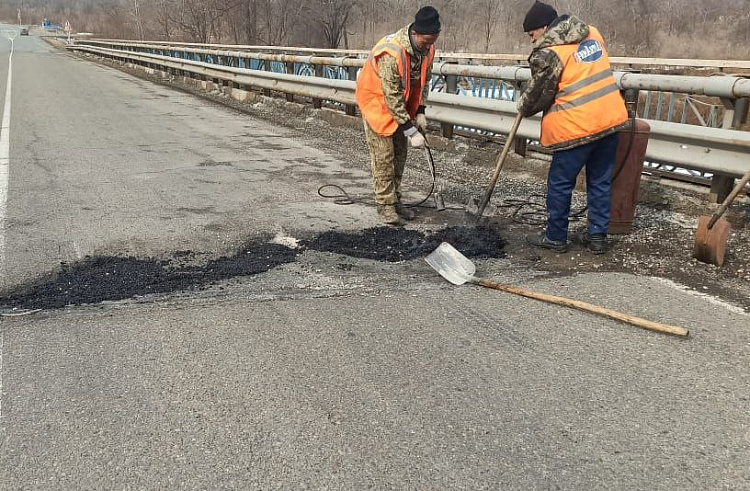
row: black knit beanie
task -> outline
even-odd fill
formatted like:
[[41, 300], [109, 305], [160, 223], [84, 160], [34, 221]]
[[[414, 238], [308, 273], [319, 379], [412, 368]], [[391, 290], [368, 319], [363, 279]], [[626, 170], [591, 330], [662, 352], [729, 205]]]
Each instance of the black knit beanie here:
[[542, 27], [549, 26], [558, 16], [556, 10], [551, 6], [539, 1], [536, 1], [526, 15], [523, 22], [523, 28], [524, 32], [529, 32]]
[[433, 6], [425, 6], [417, 12], [412, 28], [417, 34], [423, 34], [432, 35], [440, 33], [441, 26], [438, 12]]

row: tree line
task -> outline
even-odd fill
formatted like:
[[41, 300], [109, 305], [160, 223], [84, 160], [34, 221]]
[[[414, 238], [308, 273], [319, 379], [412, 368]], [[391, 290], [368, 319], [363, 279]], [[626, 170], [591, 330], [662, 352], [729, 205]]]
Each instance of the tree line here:
[[[39, 24], [45, 17], [62, 26], [67, 19], [76, 31], [93, 33], [99, 37], [208, 43], [299, 46], [323, 48], [367, 49], [382, 36], [410, 23], [417, 9], [426, 4], [434, 5], [441, 13], [443, 32], [438, 45], [442, 50], [471, 52], [522, 53], [529, 51], [529, 41], [522, 31], [521, 22], [532, 0], [246, 0], [71, 0], [64, 2], [53, 0], [5, 0], [0, 7], [0, 19], [15, 24], [20, 9], [23, 24]], [[737, 59], [747, 58], [747, 46], [750, 41], [750, 0], [559, 0], [550, 2], [559, 12], [572, 14], [597, 27], [606, 35], [612, 55], [629, 56]]]

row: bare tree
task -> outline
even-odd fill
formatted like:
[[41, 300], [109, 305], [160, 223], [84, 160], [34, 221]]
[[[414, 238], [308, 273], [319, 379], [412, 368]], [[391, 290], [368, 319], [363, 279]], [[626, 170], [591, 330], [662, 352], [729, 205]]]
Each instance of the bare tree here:
[[157, 35], [167, 41], [171, 40], [173, 36], [175, 27], [171, 21], [170, 12], [173, 3], [172, 0], [153, 0], [152, 9], [154, 20], [157, 27]]
[[356, 0], [319, 0], [316, 2], [308, 2], [304, 10], [308, 18], [312, 20], [315, 26], [321, 34], [326, 48], [334, 49], [339, 47], [344, 37], [350, 16], [356, 4]]
[[221, 22], [227, 12], [231, 11], [239, 2], [238, 0], [180, 0], [176, 2], [176, 12], [170, 14], [169, 20], [186, 34], [190, 39], [207, 44], [212, 41], [220, 41], [221, 35]]
[[[438, 45], [439, 49], [449, 50], [522, 53], [529, 49], [528, 40], [521, 31], [522, 18], [533, 0], [338, 0], [64, 0], [0, 0], [0, 20], [9, 23], [17, 22], [19, 10], [25, 23], [39, 23], [45, 17], [58, 24], [69, 20], [76, 30], [84, 30], [102, 37], [143, 39], [151, 37], [199, 42], [228, 42], [254, 44], [292, 44], [330, 48], [344, 45], [359, 48], [369, 48], [377, 39], [410, 23], [419, 7], [430, 2], [440, 11], [443, 29]], [[553, 0], [558, 12], [572, 14], [602, 30], [612, 54], [634, 54], [652, 56], [689, 56], [709, 58], [742, 58], [750, 38], [750, 0]], [[694, 42], [700, 35], [706, 42]]]
[[140, 0], [130, 0], [130, 5], [131, 9], [130, 13], [133, 19], [135, 25], [135, 29], [137, 36], [139, 40], [144, 40], [144, 32], [143, 21], [141, 15], [141, 5]]
[[490, 44], [503, 12], [503, 3], [498, 0], [479, 0], [478, 4], [484, 36], [484, 49], [485, 53], [489, 53]]

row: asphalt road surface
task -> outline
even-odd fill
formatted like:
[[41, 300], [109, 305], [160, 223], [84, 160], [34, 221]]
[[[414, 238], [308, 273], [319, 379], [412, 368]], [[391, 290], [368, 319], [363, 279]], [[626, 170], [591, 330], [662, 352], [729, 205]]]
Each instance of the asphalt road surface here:
[[[750, 489], [750, 318], [739, 310], [660, 279], [610, 273], [557, 277], [541, 276], [501, 258], [477, 259], [478, 274], [692, 328], [692, 338], [683, 340], [473, 286], [453, 287], [437, 277], [421, 259], [390, 263], [308, 248], [258, 274], [229, 277], [186, 290], [37, 312], [0, 318], [0, 488], [5, 489], [585, 489]], [[15, 39], [7, 201], [2, 209], [2, 289], [7, 296], [37, 284], [51, 285], [61, 266], [92, 270], [88, 256], [184, 261], [199, 268], [250, 243], [308, 241], [331, 229], [356, 234], [379, 223], [373, 209], [363, 205], [339, 206], [317, 197], [316, 187], [328, 181], [364, 194], [370, 188], [367, 174], [344, 167], [337, 155], [302, 144], [293, 131], [62, 53], [32, 36]], [[0, 38], [0, 103], [5, 104], [9, 43]], [[438, 229], [440, 224], [428, 217], [410, 230]]]

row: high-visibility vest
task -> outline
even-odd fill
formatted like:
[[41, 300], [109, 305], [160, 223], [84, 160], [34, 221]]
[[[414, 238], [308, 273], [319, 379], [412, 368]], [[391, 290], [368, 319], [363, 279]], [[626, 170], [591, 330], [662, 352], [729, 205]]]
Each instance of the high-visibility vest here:
[[579, 139], [598, 135], [624, 123], [628, 120], [627, 110], [614, 79], [604, 40], [598, 30], [590, 26], [590, 33], [587, 39], [578, 44], [561, 45], [550, 47], [558, 56], [564, 66], [553, 105], [545, 112], [542, 120], [541, 143], [544, 147], [563, 148]]
[[380, 56], [386, 53], [394, 57], [397, 61], [398, 71], [405, 91], [404, 98], [408, 114], [412, 119], [416, 117], [417, 111], [422, 102], [422, 90], [427, 82], [427, 73], [432, 64], [434, 57], [434, 47], [430, 48], [429, 54], [423, 59], [421, 69], [421, 78], [417, 84], [412, 85], [411, 74], [411, 57], [405, 48], [396, 42], [394, 33], [383, 38], [376, 44], [358, 78], [356, 86], [356, 100], [363, 117], [373, 131], [382, 136], [391, 136], [396, 132], [399, 125], [391, 114], [386, 104], [378, 68], [378, 61]]

